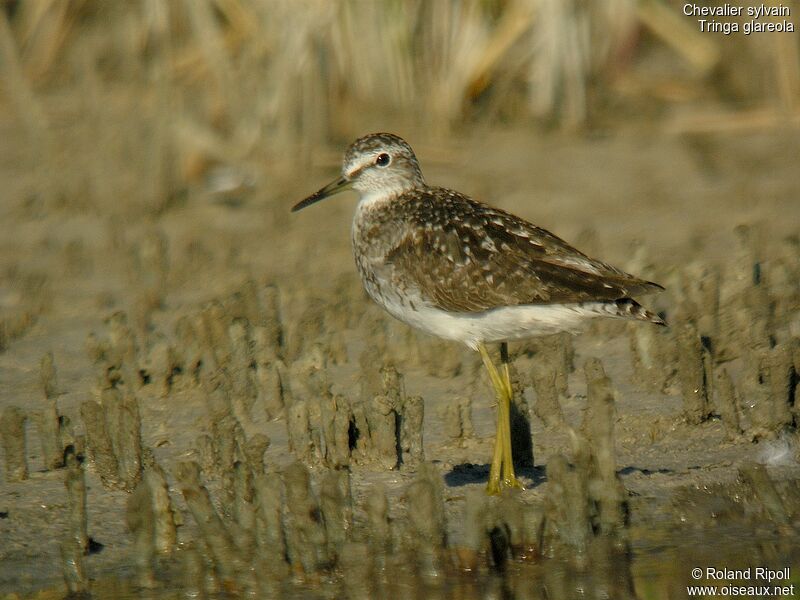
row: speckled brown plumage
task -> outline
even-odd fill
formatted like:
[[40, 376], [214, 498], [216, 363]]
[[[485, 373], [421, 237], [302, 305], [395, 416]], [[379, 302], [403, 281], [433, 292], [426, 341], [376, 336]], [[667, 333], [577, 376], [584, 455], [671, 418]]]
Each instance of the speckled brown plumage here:
[[602, 262], [589, 258], [553, 234], [504, 211], [487, 206], [452, 190], [426, 187], [403, 193], [381, 211], [370, 211], [364, 217], [362, 239], [364, 243], [382, 245], [386, 263], [394, 267], [395, 285], [402, 286], [404, 277], [417, 287], [424, 298], [440, 309], [452, 312], [479, 312], [499, 307], [525, 304], [566, 303], [622, 299], [660, 286], [628, 274]]

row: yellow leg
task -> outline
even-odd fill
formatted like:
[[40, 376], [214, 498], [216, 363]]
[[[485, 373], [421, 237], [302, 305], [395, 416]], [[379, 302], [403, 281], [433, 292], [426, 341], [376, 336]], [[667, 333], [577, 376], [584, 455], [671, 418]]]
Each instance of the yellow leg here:
[[513, 396], [505, 346], [503, 350], [503, 375], [499, 374], [484, 345], [480, 345], [479, 349], [482, 358], [490, 377], [497, 399], [497, 420], [495, 446], [487, 488], [488, 493], [493, 494], [499, 493], [503, 487], [516, 488], [523, 488], [515, 476], [513, 464], [511, 441], [510, 420], [510, 403]]
[[508, 363], [504, 361], [503, 368], [504, 387], [506, 394], [506, 399], [504, 426], [506, 430], [504, 437], [504, 456], [502, 474], [504, 484], [509, 487], [516, 488], [522, 488], [521, 484], [516, 477], [514, 472], [510, 420], [510, 404], [513, 399], [513, 391], [510, 378]]
[[502, 427], [501, 411], [503, 403], [500, 398], [501, 381], [494, 365], [491, 361], [485, 346], [481, 345], [478, 348], [488, 373], [497, 398], [497, 420], [495, 442], [493, 457], [491, 465], [487, 491], [491, 494], [496, 494], [500, 492], [501, 487], [500, 480], [503, 450], [504, 450], [503, 437], [504, 431]]

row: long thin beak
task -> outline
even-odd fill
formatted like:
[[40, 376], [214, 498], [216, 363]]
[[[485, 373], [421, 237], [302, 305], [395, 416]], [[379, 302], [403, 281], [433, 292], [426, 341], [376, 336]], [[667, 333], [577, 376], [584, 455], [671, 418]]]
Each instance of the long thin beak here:
[[351, 181], [342, 176], [324, 187], [312, 195], [301, 201], [291, 208], [291, 212], [296, 212], [319, 201], [336, 194], [350, 189], [352, 185]]

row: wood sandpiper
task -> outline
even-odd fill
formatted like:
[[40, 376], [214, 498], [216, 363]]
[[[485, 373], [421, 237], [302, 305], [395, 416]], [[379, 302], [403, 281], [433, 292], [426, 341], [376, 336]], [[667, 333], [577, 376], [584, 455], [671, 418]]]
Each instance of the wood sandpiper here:
[[[662, 286], [636, 277], [583, 254], [553, 234], [507, 212], [490, 207], [456, 191], [427, 185], [410, 144], [394, 134], [376, 133], [358, 139], [346, 150], [340, 177], [293, 207], [293, 212], [350, 188], [360, 194], [352, 225], [352, 243], [357, 267], [368, 295], [398, 320], [438, 337], [461, 342], [480, 353], [497, 396], [496, 437], [487, 490], [496, 494], [504, 487], [521, 487], [513, 467], [510, 426], [511, 383], [508, 364], [507, 342], [564, 331], [574, 331], [593, 316], [640, 320], [664, 326], [664, 321], [630, 297]], [[486, 349], [486, 343], [500, 343], [501, 365], [496, 367]]]

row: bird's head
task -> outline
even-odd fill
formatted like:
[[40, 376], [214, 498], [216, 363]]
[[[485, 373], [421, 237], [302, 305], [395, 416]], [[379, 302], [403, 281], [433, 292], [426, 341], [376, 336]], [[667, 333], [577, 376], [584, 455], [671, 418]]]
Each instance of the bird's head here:
[[378, 194], [392, 196], [425, 185], [417, 159], [410, 145], [398, 136], [387, 133], [375, 133], [360, 138], [351, 144], [344, 155], [341, 176], [312, 195], [295, 205], [291, 210], [294, 212], [340, 192], [350, 189], [357, 191], [361, 196]]

